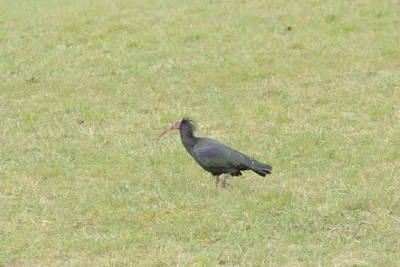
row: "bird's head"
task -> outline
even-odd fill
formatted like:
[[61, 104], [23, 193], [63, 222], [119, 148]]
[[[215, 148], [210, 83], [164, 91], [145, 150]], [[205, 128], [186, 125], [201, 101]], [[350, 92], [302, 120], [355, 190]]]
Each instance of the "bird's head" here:
[[163, 131], [159, 136], [157, 140], [158, 143], [158, 141], [163, 135], [172, 130], [176, 129], [183, 130], [186, 132], [190, 133], [191, 136], [193, 136], [194, 132], [196, 129], [194, 122], [194, 121], [189, 118], [184, 118], [182, 119], [177, 121], [172, 124]]

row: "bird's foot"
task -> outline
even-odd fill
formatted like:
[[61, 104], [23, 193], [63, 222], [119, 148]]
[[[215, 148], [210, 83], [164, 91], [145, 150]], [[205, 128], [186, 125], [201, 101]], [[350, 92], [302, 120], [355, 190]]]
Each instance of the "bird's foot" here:
[[221, 183], [221, 187], [224, 188], [226, 187], [226, 185], [230, 186], [230, 184], [225, 180], [227, 179], [223, 179]]
[[230, 184], [225, 180], [229, 177], [230, 173], [226, 174], [225, 174], [223, 179], [221, 183], [221, 187], [224, 188], [226, 187], [226, 185], [230, 186]]
[[218, 187], [219, 181], [219, 176], [215, 176], [215, 186]]

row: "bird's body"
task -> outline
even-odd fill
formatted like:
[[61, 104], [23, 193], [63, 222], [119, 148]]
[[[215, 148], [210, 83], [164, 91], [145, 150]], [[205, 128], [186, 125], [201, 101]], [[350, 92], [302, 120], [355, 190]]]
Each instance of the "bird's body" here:
[[263, 176], [270, 173], [271, 169], [269, 165], [265, 167], [264, 173], [261, 168], [264, 166], [260, 166], [261, 163], [218, 141], [210, 138], [196, 138], [196, 144], [192, 148], [187, 150], [199, 165], [204, 169], [214, 175], [220, 175], [228, 172], [232, 176], [238, 176], [242, 175], [241, 171], [248, 170], [252, 170]]
[[[242, 171], [251, 170], [264, 177], [268, 174], [271, 174], [272, 168], [270, 165], [262, 163], [214, 139], [194, 136], [195, 126], [192, 120], [184, 118], [172, 125], [165, 131], [161, 135], [170, 130], [175, 129], [179, 129], [181, 140], [186, 150], [201, 167], [212, 174], [215, 178], [216, 186], [219, 182], [219, 175], [224, 174], [228, 174], [232, 176], [238, 176], [242, 175]], [[225, 178], [222, 183], [222, 187], [224, 187], [226, 183]]]

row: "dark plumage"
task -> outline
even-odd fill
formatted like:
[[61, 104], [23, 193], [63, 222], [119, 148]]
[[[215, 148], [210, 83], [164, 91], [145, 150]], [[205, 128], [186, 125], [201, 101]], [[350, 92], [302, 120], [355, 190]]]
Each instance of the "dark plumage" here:
[[[179, 129], [181, 140], [186, 150], [202, 168], [214, 175], [216, 187], [219, 183], [219, 176], [222, 174], [228, 174], [232, 176], [238, 176], [242, 175], [242, 171], [251, 170], [263, 177], [272, 172], [272, 168], [270, 165], [262, 163], [214, 139], [203, 137], [196, 137], [195, 134], [196, 127], [192, 119], [186, 118], [185, 117], [184, 119], [177, 121], [169, 127], [161, 134], [159, 138], [168, 131], [175, 129]], [[224, 177], [221, 185], [223, 188], [227, 184]]]

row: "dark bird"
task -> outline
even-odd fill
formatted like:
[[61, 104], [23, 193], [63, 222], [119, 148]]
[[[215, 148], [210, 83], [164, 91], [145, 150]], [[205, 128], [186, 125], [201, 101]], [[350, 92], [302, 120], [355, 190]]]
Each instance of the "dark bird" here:
[[225, 174], [220, 187], [224, 187], [227, 185], [226, 178], [229, 176], [242, 176], [242, 171], [251, 170], [264, 177], [268, 174], [271, 174], [272, 168], [270, 165], [262, 163], [214, 139], [203, 137], [196, 137], [195, 135], [196, 128], [193, 120], [186, 118], [177, 121], [163, 131], [158, 138], [157, 141], [166, 133], [177, 128], [180, 133], [181, 140], [186, 150], [202, 168], [211, 173], [215, 178], [215, 184], [218, 188], [220, 174]]

